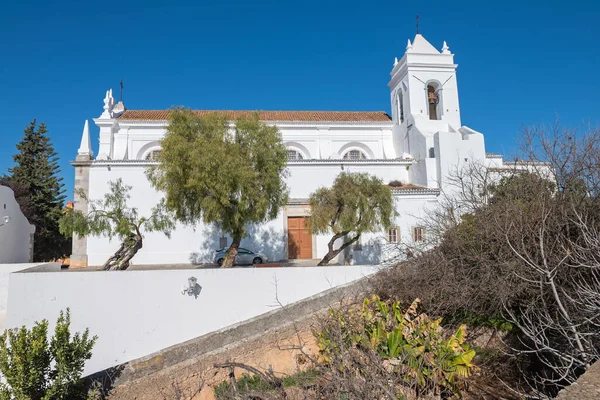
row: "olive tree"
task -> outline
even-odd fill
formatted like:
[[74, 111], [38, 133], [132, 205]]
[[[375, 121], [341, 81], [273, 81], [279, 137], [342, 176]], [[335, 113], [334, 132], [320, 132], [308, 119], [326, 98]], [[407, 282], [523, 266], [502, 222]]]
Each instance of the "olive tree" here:
[[[368, 232], [378, 232], [391, 226], [392, 219], [395, 214], [391, 190], [378, 178], [365, 173], [340, 173], [331, 188], [320, 188], [309, 196], [309, 204], [311, 208], [310, 227], [311, 234], [321, 234], [334, 233], [328, 244], [328, 252], [317, 265], [326, 265], [343, 250], [360, 239], [362, 234]], [[338, 239], [343, 239], [343, 243], [336, 249], [335, 244]]]
[[202, 116], [192, 111], [179, 108], [171, 111], [166, 135], [161, 142], [162, 150], [157, 158], [158, 163], [149, 168], [148, 176], [154, 187], [166, 193], [166, 207], [175, 213], [177, 220], [191, 224], [202, 222], [215, 225], [232, 237], [232, 241], [222, 266], [226, 268], [232, 266], [242, 238], [247, 235], [247, 225], [261, 223], [276, 218], [281, 207], [287, 203], [288, 191], [284, 181], [288, 155], [277, 127], [267, 125], [260, 121], [257, 114], [232, 122], [222, 115], [214, 114]]
[[94, 235], [105, 235], [112, 239], [115, 235], [121, 241], [121, 245], [114, 255], [109, 258], [103, 266], [103, 270], [124, 270], [128, 268], [131, 260], [143, 246], [143, 232], [149, 232], [160, 231], [170, 238], [170, 233], [175, 227], [173, 215], [164, 208], [164, 200], [154, 207], [148, 217], [140, 216], [138, 209], [128, 205], [130, 197], [129, 192], [133, 187], [124, 184], [121, 178], [117, 180], [109, 182], [109, 189], [102, 200], [90, 200], [85, 192], [80, 190], [79, 194], [83, 201], [88, 203], [88, 213], [70, 208], [65, 209], [63, 215], [59, 221], [61, 233], [71, 236], [74, 233], [81, 236]]

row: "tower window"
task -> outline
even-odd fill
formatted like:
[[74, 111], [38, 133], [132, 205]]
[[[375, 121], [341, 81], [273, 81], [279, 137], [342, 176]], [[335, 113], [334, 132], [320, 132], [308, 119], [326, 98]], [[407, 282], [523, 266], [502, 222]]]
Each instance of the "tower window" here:
[[435, 158], [435, 149], [434, 147], [430, 147], [429, 150], [429, 158]]
[[147, 154], [145, 159], [149, 161], [155, 161], [157, 160], [157, 156], [160, 154], [161, 150], [153, 150]]
[[427, 97], [429, 113], [429, 120], [438, 120], [439, 118], [438, 112], [439, 96], [439, 91], [436, 91], [434, 85], [427, 85]]
[[303, 160], [303, 158], [302, 154], [298, 151], [293, 149], [288, 149], [288, 160], [290, 161], [299, 160]]
[[399, 119], [400, 123], [404, 122], [404, 110], [403, 97], [403, 93], [401, 89], [398, 92], [398, 107]]
[[344, 160], [363, 160], [367, 158], [364, 153], [359, 150], [351, 150], [347, 152], [346, 152], [343, 157]]

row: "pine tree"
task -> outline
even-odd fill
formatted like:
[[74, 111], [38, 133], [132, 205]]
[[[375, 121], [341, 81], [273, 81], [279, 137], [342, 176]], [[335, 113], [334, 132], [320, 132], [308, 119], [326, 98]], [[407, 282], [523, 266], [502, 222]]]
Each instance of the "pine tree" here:
[[9, 168], [10, 180], [24, 189], [29, 195], [29, 202], [26, 216], [36, 228], [34, 239], [34, 261], [47, 261], [65, 256], [70, 252], [70, 241], [59, 232], [59, 221], [64, 204], [65, 197], [62, 178], [58, 176], [60, 172], [57, 155], [46, 133], [48, 132], [45, 124], [41, 123], [37, 128], [35, 118], [24, 131], [24, 137], [16, 147], [19, 152], [12, 157], [16, 165], [12, 168]]

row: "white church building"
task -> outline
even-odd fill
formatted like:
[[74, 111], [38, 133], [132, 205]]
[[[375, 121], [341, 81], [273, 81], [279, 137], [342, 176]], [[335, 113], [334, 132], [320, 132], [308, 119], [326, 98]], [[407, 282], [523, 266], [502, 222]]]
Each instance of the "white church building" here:
[[[326, 254], [329, 235], [310, 235], [305, 223], [305, 217], [309, 216], [308, 196], [318, 188], [331, 185], [340, 172], [366, 172], [377, 176], [391, 186], [398, 214], [393, 228], [388, 231], [362, 237], [361, 242], [339, 257], [338, 262], [372, 263], [380, 261], [382, 244], [393, 243], [417, 244], [425, 239], [426, 233], [420, 222], [429, 208], [436, 205], [449, 172], [464, 162], [478, 162], [491, 167], [503, 167], [502, 156], [486, 154], [483, 134], [461, 124], [455, 57], [445, 43], [440, 52], [418, 33], [400, 60], [396, 59], [390, 74], [389, 89], [392, 116], [383, 111], [260, 111], [259, 116], [265, 123], [276, 125], [289, 152], [287, 184], [290, 190], [290, 201], [276, 219], [260, 226], [250, 227], [248, 237], [242, 240], [242, 247], [265, 253], [270, 260], [297, 259], [320, 259]], [[99, 129], [99, 148], [95, 158], [90, 145], [90, 135], [87, 120], [76, 160], [72, 164], [76, 170], [75, 187], [85, 190], [91, 199], [101, 199], [108, 189], [108, 182], [120, 178], [133, 187], [130, 204], [147, 214], [163, 195], [154, 190], [145, 176], [146, 167], [152, 164], [155, 152], [160, 151], [160, 142], [166, 131], [168, 110], [128, 110], [121, 101], [116, 104], [109, 90], [105, 99], [104, 112], [94, 121]], [[159, 232], [144, 235], [144, 246], [133, 260], [133, 264], [175, 264], [212, 261], [215, 250], [230, 242], [216, 227], [200, 225], [193, 227], [179, 225], [169, 239]], [[74, 238], [71, 262], [73, 266], [101, 266], [120, 244], [103, 237]], [[250, 111], [207, 111], [198, 113], [219, 112], [233, 119]], [[75, 194], [75, 208], [86, 210], [86, 206]]]

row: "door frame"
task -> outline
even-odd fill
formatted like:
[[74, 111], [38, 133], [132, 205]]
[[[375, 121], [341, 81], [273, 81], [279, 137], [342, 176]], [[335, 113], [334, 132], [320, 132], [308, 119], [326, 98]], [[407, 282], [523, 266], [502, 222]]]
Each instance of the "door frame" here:
[[[283, 227], [286, 240], [284, 241], [285, 245], [284, 253], [287, 259], [289, 259], [289, 240], [288, 217], [310, 217], [310, 207], [308, 204], [308, 199], [304, 199], [300, 200], [297, 199], [293, 204], [289, 204], [284, 208], [283, 213]], [[312, 246], [312, 250], [311, 259], [319, 258], [315, 255], [317, 254], [316, 247], [317, 244], [316, 235], [311, 234]]]

